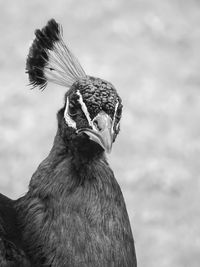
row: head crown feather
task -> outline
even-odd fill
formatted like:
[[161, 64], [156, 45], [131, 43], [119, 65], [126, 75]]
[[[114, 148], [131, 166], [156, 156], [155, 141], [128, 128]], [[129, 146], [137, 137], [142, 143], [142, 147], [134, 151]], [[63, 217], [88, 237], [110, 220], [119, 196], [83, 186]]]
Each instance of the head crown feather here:
[[62, 30], [61, 26], [52, 18], [42, 30], [35, 30], [35, 36], [36, 36], [31, 45], [27, 59], [26, 66], [26, 70], [29, 76], [29, 80], [34, 89], [37, 85], [40, 89], [44, 89], [47, 85], [47, 81], [52, 82], [62, 86], [69, 87], [76, 81], [81, 78], [86, 77], [86, 75], [78, 60], [72, 53], [64, 42], [62, 38]]

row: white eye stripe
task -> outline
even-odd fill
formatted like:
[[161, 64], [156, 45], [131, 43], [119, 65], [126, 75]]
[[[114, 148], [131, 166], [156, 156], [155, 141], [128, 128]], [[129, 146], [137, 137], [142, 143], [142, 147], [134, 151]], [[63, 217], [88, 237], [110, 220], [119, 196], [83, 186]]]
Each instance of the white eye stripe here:
[[79, 90], [78, 89], [76, 93], [79, 97], [78, 102], [80, 103], [81, 107], [82, 110], [85, 115], [90, 126], [93, 128], [93, 124], [91, 118], [90, 119], [90, 115], [89, 113], [86, 105], [83, 100], [82, 96]]
[[75, 129], [77, 129], [76, 126], [76, 122], [72, 119], [68, 113], [69, 107], [69, 100], [67, 96], [66, 103], [66, 107], [64, 112], [64, 116], [66, 123], [69, 127], [71, 127]]
[[120, 122], [118, 122], [116, 126], [116, 130], [119, 131], [120, 126]]
[[[112, 132], [114, 132], [114, 127], [116, 119], [116, 115], [119, 104], [119, 102], [118, 100], [115, 106], [115, 110], [113, 118], [112, 127]], [[119, 123], [118, 123], [116, 127], [117, 128]]]

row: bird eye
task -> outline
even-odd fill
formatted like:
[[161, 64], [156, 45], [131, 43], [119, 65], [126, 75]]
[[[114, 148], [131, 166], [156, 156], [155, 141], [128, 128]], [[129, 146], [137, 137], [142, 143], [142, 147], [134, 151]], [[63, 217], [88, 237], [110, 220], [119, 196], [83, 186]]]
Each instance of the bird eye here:
[[70, 103], [69, 108], [69, 115], [72, 116], [76, 116], [77, 115], [77, 111], [74, 105]]

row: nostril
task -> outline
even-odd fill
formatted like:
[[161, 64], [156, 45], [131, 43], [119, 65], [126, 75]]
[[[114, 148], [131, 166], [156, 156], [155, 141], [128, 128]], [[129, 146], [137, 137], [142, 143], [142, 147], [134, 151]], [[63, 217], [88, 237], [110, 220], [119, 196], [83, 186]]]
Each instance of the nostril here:
[[96, 118], [93, 122], [93, 124], [96, 128], [97, 129], [100, 131], [103, 129], [99, 126], [97, 119], [96, 121]]
[[108, 115], [103, 111], [102, 111], [94, 118], [93, 118], [92, 122], [92, 126], [95, 128], [93, 129], [99, 132], [103, 132], [107, 129], [108, 130], [110, 130], [112, 125], [112, 120], [109, 115]]

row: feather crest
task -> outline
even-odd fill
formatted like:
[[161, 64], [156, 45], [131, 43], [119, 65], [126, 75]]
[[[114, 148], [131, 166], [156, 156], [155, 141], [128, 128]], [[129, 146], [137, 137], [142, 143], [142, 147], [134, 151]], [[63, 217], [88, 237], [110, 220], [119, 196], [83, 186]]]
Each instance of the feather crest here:
[[62, 38], [62, 29], [60, 25], [52, 18], [43, 29], [35, 31], [35, 38], [30, 48], [26, 64], [26, 70], [29, 76], [30, 83], [33, 87], [39, 86], [40, 89], [44, 89], [47, 85], [47, 81], [58, 84], [62, 86], [70, 87], [74, 82], [81, 78], [86, 76], [84, 71], [77, 59], [72, 53], [69, 49], [64, 42]]

